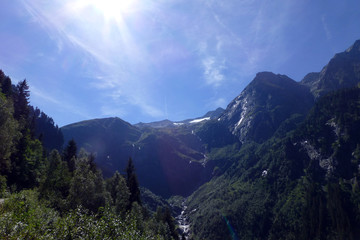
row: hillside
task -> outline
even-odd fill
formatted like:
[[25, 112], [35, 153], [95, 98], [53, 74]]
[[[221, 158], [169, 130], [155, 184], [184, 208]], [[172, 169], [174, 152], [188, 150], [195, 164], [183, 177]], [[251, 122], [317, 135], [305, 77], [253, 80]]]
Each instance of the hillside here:
[[293, 133], [283, 139], [273, 138], [260, 145], [251, 145], [243, 146], [237, 160], [222, 176], [215, 178], [201, 187], [189, 197], [187, 202], [188, 206], [187, 211], [190, 218], [194, 239], [234, 239], [234, 235], [240, 239], [293, 239], [308, 239], [317, 237], [321, 239], [331, 239], [335, 234], [335, 239], [358, 239], [360, 235], [358, 227], [360, 223], [358, 218], [360, 211], [358, 207], [360, 192], [358, 184], [359, 175], [360, 125], [360, 88], [355, 88], [348, 90], [343, 90], [320, 99], [311, 111], [302, 125]]

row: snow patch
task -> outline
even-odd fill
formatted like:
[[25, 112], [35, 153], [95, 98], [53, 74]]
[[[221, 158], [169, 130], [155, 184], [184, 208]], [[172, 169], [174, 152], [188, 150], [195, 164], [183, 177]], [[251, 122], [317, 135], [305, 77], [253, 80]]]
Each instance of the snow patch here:
[[243, 121], [247, 112], [247, 99], [244, 99], [244, 103], [242, 105], [242, 111], [240, 115], [240, 119], [235, 126], [235, 130], [234, 128], [235, 131], [240, 125]]
[[180, 126], [184, 124], [185, 123], [175, 123], [177, 122], [173, 123], [173, 125], [178, 126]]
[[210, 120], [210, 117], [204, 117], [206, 118], [196, 119], [189, 122], [191, 124], [198, 123], [203, 121], [207, 121]]

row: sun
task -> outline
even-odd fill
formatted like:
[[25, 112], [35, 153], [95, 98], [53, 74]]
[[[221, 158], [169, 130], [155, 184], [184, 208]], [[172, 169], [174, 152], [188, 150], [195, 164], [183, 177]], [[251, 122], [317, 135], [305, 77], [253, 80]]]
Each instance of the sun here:
[[89, 0], [88, 3], [101, 13], [105, 18], [110, 19], [119, 19], [117, 18], [124, 16], [122, 15], [128, 14], [134, 9], [135, 5], [135, 0]]

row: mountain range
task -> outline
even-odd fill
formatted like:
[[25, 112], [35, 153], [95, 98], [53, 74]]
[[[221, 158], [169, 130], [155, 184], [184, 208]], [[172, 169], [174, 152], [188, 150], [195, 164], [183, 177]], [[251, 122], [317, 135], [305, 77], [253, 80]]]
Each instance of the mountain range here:
[[359, 237], [360, 196], [358, 183], [360, 158], [360, 91], [358, 86], [360, 82], [360, 39], [344, 52], [336, 54], [320, 72], [307, 74], [299, 83], [284, 75], [267, 72], [259, 72], [246, 88], [224, 109], [219, 108], [198, 118], [175, 122], [168, 120], [150, 123], [140, 123], [132, 125], [118, 118], [95, 119], [67, 125], [61, 128], [66, 141], [74, 138], [78, 146], [96, 154], [96, 162], [106, 176], [111, 176], [115, 170], [123, 171], [129, 156], [134, 160], [140, 184], [155, 193], [167, 198], [174, 195], [181, 195], [188, 198], [183, 203], [187, 205], [186, 214], [190, 220], [193, 239], [355, 239]]

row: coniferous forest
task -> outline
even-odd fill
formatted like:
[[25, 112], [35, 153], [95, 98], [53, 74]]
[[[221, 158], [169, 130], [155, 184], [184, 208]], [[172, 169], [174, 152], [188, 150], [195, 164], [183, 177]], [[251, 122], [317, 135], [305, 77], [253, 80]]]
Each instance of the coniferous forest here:
[[301, 82], [297, 82], [284, 75], [266, 72], [258, 73], [252, 82], [226, 108], [210, 112], [200, 118], [177, 122], [165, 121], [132, 125], [118, 118], [97, 119], [84, 121], [59, 128], [52, 119], [39, 109], [29, 105], [30, 90], [26, 79], [14, 84], [4, 72], [0, 72], [0, 239], [9, 239], [288, 239], [355, 240], [360, 238], [360, 97], [360, 39], [346, 51], [335, 55], [320, 73], [309, 73]]

